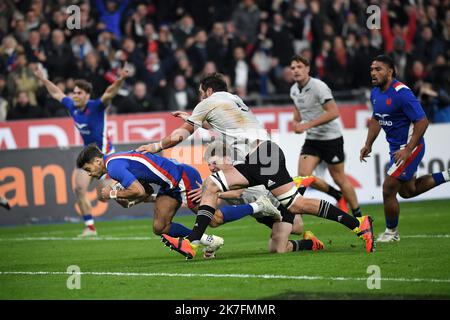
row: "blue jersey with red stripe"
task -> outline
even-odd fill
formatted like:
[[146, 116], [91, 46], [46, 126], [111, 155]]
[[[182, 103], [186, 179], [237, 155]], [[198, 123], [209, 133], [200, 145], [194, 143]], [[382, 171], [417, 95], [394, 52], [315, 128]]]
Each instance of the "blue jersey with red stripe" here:
[[152, 183], [159, 185], [164, 189], [172, 189], [178, 186], [183, 174], [183, 166], [175, 160], [166, 158], [155, 154], [144, 154], [134, 151], [127, 151], [125, 152], [119, 152], [104, 156], [104, 162], [106, 166], [108, 174], [114, 180], [119, 181], [121, 185], [127, 188], [136, 180]]
[[[386, 138], [389, 144], [391, 154], [405, 146], [407, 144], [412, 133], [412, 124], [417, 121], [423, 119], [425, 115], [423, 108], [418, 100], [407, 86], [395, 79], [386, 91], [382, 92], [377, 86], [371, 92], [371, 100], [373, 108], [373, 118], [375, 118], [386, 133]], [[423, 136], [418, 143], [424, 143]]]
[[82, 137], [85, 146], [91, 143], [95, 143], [105, 154], [109, 153], [112, 149], [112, 145], [111, 140], [107, 133], [106, 110], [105, 106], [101, 101], [101, 99], [89, 100], [83, 110], [81, 110], [76, 107], [72, 98], [67, 96], [62, 99], [61, 103], [67, 108], [74, 121], [76, 126]]

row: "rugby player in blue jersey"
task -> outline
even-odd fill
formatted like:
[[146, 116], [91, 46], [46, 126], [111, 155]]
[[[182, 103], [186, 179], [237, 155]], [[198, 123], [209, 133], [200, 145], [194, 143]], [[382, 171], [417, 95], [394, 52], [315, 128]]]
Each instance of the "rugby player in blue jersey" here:
[[[168, 234], [174, 237], [184, 237], [190, 234], [192, 230], [172, 221], [182, 203], [196, 214], [198, 207], [198, 201], [193, 200], [192, 191], [199, 188], [202, 183], [202, 179], [198, 171], [193, 167], [162, 156], [151, 154], [144, 154], [135, 151], [117, 152], [105, 156], [95, 144], [91, 144], [82, 150], [77, 159], [77, 167], [86, 171], [90, 177], [100, 179], [106, 174], [120, 184], [119, 188], [107, 186], [102, 189], [102, 195], [104, 199], [114, 199], [123, 206], [128, 206], [143, 202], [155, 202], [153, 222], [153, 230], [156, 235]], [[266, 217], [272, 217], [277, 221], [281, 220], [281, 215], [278, 209], [265, 197], [261, 197], [252, 203], [238, 206], [228, 206], [222, 217], [228, 221], [238, 220], [246, 215], [255, 214]], [[208, 258], [213, 257], [215, 252], [223, 245], [223, 239], [216, 236], [203, 234], [200, 241]], [[160, 186], [158, 193], [149, 198], [153, 188], [149, 184], [154, 184]]]
[[[84, 80], [76, 80], [73, 92], [72, 97], [67, 96], [62, 90], [45, 77], [41, 69], [37, 68], [35, 71], [35, 76], [42, 81], [51, 96], [62, 103], [67, 109], [74, 121], [75, 125], [79, 132], [83, 140], [85, 146], [94, 143], [106, 154], [110, 153], [114, 151], [110, 137], [107, 131], [107, 108], [113, 98], [118, 92], [121, 86], [130, 73], [126, 65], [120, 71], [119, 76], [105, 91], [101, 97], [96, 99], [91, 99], [92, 89], [92, 85], [88, 82]], [[76, 200], [84, 220], [85, 224], [85, 228], [80, 236], [85, 237], [97, 235], [97, 231], [94, 225], [94, 220], [92, 214], [92, 206], [87, 196], [87, 191], [92, 179], [85, 171], [77, 169], [75, 177], [75, 190]], [[104, 185], [110, 182], [106, 179], [101, 181], [97, 186], [98, 197], [101, 201], [100, 190]]]
[[390, 165], [383, 186], [383, 198], [386, 223], [386, 230], [378, 237], [377, 241], [384, 242], [400, 241], [398, 223], [400, 211], [397, 194], [404, 198], [411, 198], [421, 194], [441, 184], [450, 180], [449, 176], [450, 170], [426, 175], [416, 178], [416, 172], [425, 152], [424, 134], [428, 125], [428, 120], [420, 103], [409, 88], [395, 78], [395, 67], [392, 58], [386, 55], [380, 55], [375, 58], [371, 64], [370, 71], [373, 87], [370, 98], [373, 108], [373, 115], [369, 122], [366, 142], [360, 153], [360, 161], [365, 161], [371, 152], [372, 146], [382, 127], [385, 132], [387, 141], [389, 143]]

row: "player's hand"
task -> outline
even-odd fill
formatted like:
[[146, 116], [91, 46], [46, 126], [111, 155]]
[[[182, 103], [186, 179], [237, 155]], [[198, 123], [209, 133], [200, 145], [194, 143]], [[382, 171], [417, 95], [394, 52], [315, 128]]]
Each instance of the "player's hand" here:
[[295, 123], [294, 126], [294, 132], [300, 134], [301, 134], [310, 129], [310, 126], [306, 123]]
[[152, 153], [152, 154], [160, 152], [162, 149], [162, 148], [159, 142], [157, 143], [153, 143], [139, 146], [136, 150], [138, 152], [140, 152], [144, 154], [148, 153]]
[[105, 186], [107, 187], [102, 188], [101, 192], [101, 196], [102, 198], [108, 200], [106, 199], [110, 199], [110, 193], [112, 190], [111, 186], [107, 185], [109, 186]]
[[127, 62], [126, 61], [123, 67], [120, 71], [119, 74], [119, 78], [121, 79], [125, 79], [130, 76], [130, 71], [131, 71], [129, 67]]
[[44, 74], [42, 70], [39, 66], [37, 66], [34, 71], [34, 75], [40, 80], [44, 80], [45, 78]]
[[405, 162], [411, 155], [412, 151], [407, 148], [405, 148], [403, 149], [397, 150], [394, 154], [395, 164], [398, 166]]
[[196, 183], [199, 188], [192, 190], [188, 192], [189, 198], [195, 203], [196, 203], [200, 202], [202, 193], [202, 186], [197, 180]]
[[176, 117], [178, 117], [184, 120], [185, 121], [189, 118], [190, 114], [186, 112], [182, 111], [174, 111], [176, 112], [172, 112], [172, 115]]
[[368, 162], [364, 159], [370, 157], [370, 154], [372, 150], [372, 148], [368, 146], [364, 146], [360, 151], [360, 162]]

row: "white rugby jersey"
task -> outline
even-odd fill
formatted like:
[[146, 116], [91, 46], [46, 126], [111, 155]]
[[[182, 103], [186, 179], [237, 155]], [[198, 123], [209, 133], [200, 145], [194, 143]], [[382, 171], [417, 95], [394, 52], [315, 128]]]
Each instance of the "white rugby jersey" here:
[[[319, 118], [325, 111], [322, 104], [329, 100], [334, 99], [330, 88], [322, 81], [311, 76], [308, 82], [300, 91], [297, 82], [290, 88], [290, 95], [297, 109], [300, 113], [302, 120], [309, 121]], [[330, 140], [338, 138], [342, 136], [339, 119], [337, 118], [327, 123], [308, 129], [306, 135], [306, 139], [317, 140]]]
[[187, 122], [197, 127], [201, 127], [204, 121], [210, 124], [212, 128], [221, 134], [227, 144], [235, 150], [236, 154], [235, 160], [242, 161], [246, 155], [255, 149], [258, 145], [258, 141], [263, 141], [270, 140], [270, 136], [252, 112], [244, 103], [240, 97], [226, 92], [216, 92], [209, 97], [200, 102], [194, 109], [192, 114], [187, 120]]

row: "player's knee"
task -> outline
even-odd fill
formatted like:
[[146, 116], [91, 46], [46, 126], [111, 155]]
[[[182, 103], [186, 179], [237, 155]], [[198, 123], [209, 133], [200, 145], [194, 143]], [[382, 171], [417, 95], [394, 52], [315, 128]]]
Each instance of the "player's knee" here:
[[399, 194], [402, 198], [407, 199], [414, 197], [414, 194], [412, 193], [408, 190], [401, 190], [400, 189]]
[[290, 212], [295, 214], [310, 213], [312, 209], [311, 206], [311, 204], [309, 202], [310, 199], [303, 197], [298, 197], [294, 203], [293, 203], [289, 209]]
[[383, 197], [395, 196], [396, 192], [396, 186], [392, 183], [386, 180], [385, 181], [383, 184]]
[[220, 225], [218, 222], [213, 219], [213, 220], [210, 221], [209, 226], [213, 228], [219, 227]]
[[337, 173], [331, 174], [333, 181], [339, 186], [340, 186], [344, 185], [347, 181], [347, 179], [344, 173], [339, 173], [341, 172]]
[[294, 221], [292, 229], [291, 234], [301, 235], [303, 233], [304, 229], [303, 221], [301, 215], [296, 215]]
[[281, 241], [283, 239], [279, 239], [275, 236], [276, 237], [272, 236], [271, 240], [270, 238], [269, 241], [269, 253], [283, 253], [287, 251], [286, 244]]

